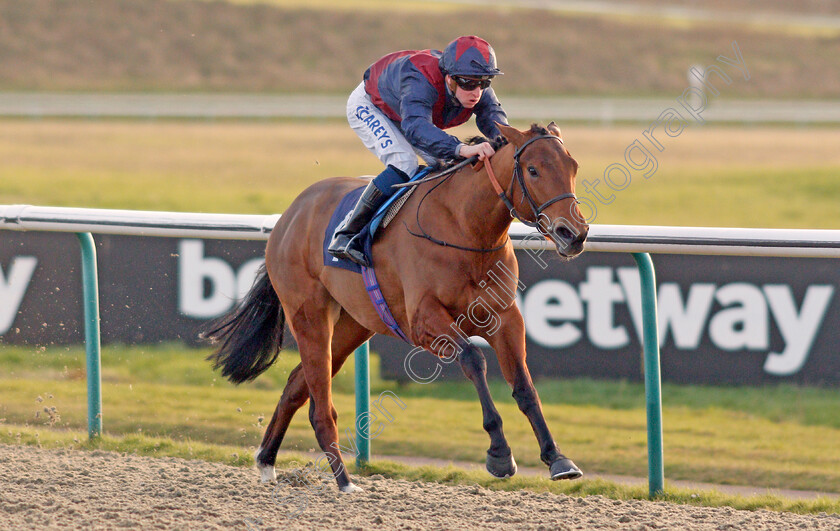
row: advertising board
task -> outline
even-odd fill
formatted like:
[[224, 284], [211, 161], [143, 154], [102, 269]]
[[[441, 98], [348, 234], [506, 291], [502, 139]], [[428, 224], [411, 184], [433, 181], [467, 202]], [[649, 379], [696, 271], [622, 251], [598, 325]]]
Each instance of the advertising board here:
[[[662, 376], [665, 381], [700, 383], [754, 384], [783, 382], [840, 385], [840, 312], [835, 291], [840, 282], [840, 269], [833, 259], [653, 255], [657, 273]], [[196, 344], [198, 329], [204, 322], [225, 312], [247, 291], [262, 260], [264, 242], [253, 242], [97, 235], [103, 343], [150, 343], [175, 340]], [[528, 252], [518, 252], [521, 288], [515, 296], [526, 323], [528, 363], [534, 377], [585, 377], [641, 380], [641, 308], [638, 273], [629, 254], [587, 253], [569, 263], [555, 258], [539, 265]], [[83, 339], [79, 247], [73, 234], [30, 233], [0, 233], [0, 343], [41, 345], [81, 343]], [[427, 352], [416, 352], [399, 340], [376, 336], [371, 347], [382, 356], [382, 376], [406, 381], [462, 378], [457, 363], [445, 363]], [[490, 376], [500, 377], [494, 353], [487, 351]]]

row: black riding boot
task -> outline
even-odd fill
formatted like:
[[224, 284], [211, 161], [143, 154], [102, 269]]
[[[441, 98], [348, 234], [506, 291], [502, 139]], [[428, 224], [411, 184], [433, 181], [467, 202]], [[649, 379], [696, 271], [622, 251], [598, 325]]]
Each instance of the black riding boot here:
[[336, 257], [350, 260], [360, 265], [369, 267], [370, 265], [363, 253], [363, 239], [359, 233], [368, 223], [376, 211], [388, 197], [371, 181], [363, 192], [352, 212], [338, 227], [328, 249], [329, 253]]
[[409, 177], [406, 173], [389, 164], [383, 171], [368, 184], [350, 215], [339, 225], [328, 248], [328, 252], [336, 257], [350, 260], [366, 267], [372, 266], [364, 256], [363, 248], [364, 238], [359, 234], [371, 219], [377, 210], [394, 192], [392, 185], [408, 181]]

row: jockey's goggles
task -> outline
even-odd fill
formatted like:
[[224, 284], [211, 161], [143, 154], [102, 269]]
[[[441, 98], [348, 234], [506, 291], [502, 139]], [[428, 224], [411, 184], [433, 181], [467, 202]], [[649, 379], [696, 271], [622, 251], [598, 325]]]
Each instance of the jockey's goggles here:
[[471, 78], [460, 76], [452, 76], [452, 78], [461, 89], [468, 91], [472, 91], [478, 88], [487, 89], [491, 84], [492, 79], [489, 77], [475, 78]]

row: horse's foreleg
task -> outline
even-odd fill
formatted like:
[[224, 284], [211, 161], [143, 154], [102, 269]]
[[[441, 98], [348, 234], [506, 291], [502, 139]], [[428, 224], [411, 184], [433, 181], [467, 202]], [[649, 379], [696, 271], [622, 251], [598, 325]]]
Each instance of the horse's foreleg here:
[[523, 370], [517, 372], [512, 385], [513, 389], [513, 396], [522, 412], [526, 415], [539, 442], [541, 454], [541, 460], [550, 467], [551, 479], [557, 480], [562, 479], [575, 479], [582, 476], [580, 469], [569, 459], [560, 452], [549, 430], [542, 411], [541, 403], [527, 368], [523, 363]]
[[543, 413], [540, 400], [526, 364], [525, 339], [525, 330], [521, 315], [518, 311], [509, 311], [503, 320], [504, 327], [488, 339], [497, 354], [502, 372], [504, 377], [513, 390], [513, 396], [519, 408], [528, 419], [539, 443], [541, 460], [550, 467], [551, 478], [555, 480], [564, 479], [575, 479], [583, 475], [575, 464], [561, 453], [551, 434]]
[[486, 378], [486, 360], [480, 349], [460, 338], [453, 339], [450, 333], [456, 325], [453, 319], [436, 298], [426, 297], [421, 301], [412, 323], [413, 339], [415, 343], [440, 356], [448, 356], [452, 354], [451, 350], [458, 351], [458, 359], [463, 372], [476, 388], [482, 408], [483, 426], [490, 436], [491, 444], [487, 452], [486, 466], [489, 472], [496, 477], [507, 477], [516, 474], [516, 465], [508, 443], [503, 433], [502, 420], [492, 399]]
[[482, 408], [483, 420], [483, 426], [490, 436], [491, 444], [487, 452], [486, 465], [487, 470], [493, 475], [500, 478], [513, 476], [517, 472], [517, 467], [508, 443], [504, 435], [502, 425], [502, 419], [496, 408], [491, 396], [486, 377], [486, 360], [482, 351], [470, 343], [462, 343], [459, 359], [462, 370], [467, 378], [472, 381], [477, 391]]

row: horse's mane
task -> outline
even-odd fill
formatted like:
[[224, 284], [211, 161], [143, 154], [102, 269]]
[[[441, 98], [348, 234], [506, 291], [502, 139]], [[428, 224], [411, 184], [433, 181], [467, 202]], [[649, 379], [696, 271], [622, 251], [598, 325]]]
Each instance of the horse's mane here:
[[529, 132], [538, 135], [543, 135], [541, 136], [549, 135], [550, 133], [547, 129], [539, 124], [535, 123], [534, 122], [531, 126], [531, 127]]
[[[494, 150], [498, 150], [509, 142], [502, 135], [492, 140], [480, 135], [465, 138], [464, 144], [469, 145], [475, 145], [488, 142], [493, 146]], [[439, 161], [440, 163], [436, 169], [438, 171], [442, 171], [450, 168], [464, 160], [462, 157], [445, 161]], [[536, 135], [550, 135], [549, 131], [544, 127], [536, 123], [532, 123], [529, 132]]]

